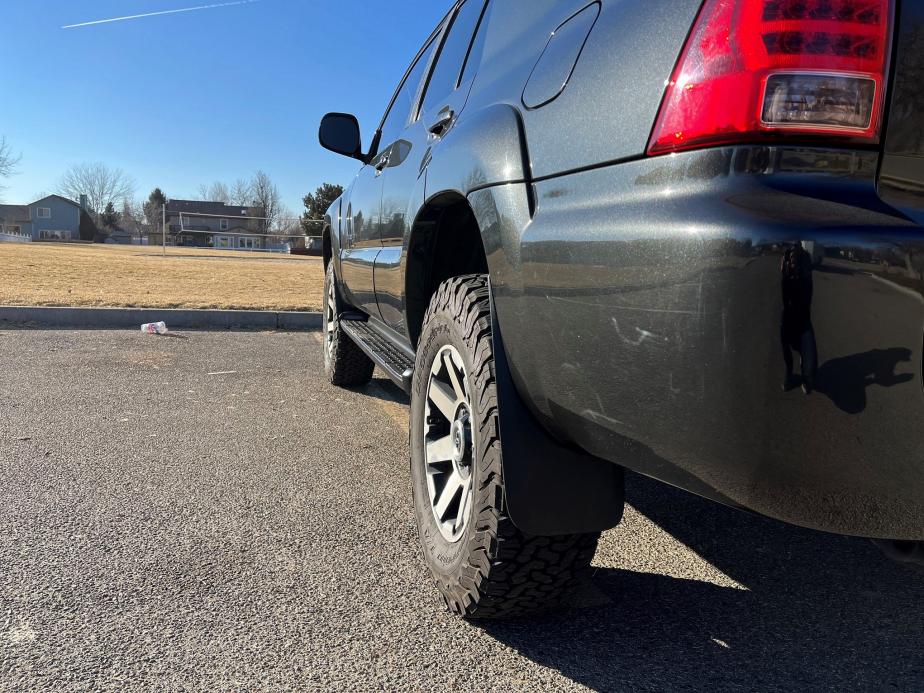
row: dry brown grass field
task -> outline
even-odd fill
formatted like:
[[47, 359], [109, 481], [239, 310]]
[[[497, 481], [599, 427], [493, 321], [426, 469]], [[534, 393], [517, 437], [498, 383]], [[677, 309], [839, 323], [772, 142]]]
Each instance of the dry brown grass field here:
[[323, 267], [320, 258], [277, 254], [186, 248], [167, 248], [167, 257], [162, 257], [160, 247], [37, 243], [0, 243], [0, 305], [253, 309], [280, 310], [320, 310], [323, 291]]

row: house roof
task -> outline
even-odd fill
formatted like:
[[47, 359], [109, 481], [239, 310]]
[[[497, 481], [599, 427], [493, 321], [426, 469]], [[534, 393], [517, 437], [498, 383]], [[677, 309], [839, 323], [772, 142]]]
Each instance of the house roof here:
[[53, 198], [62, 201], [79, 209], [80, 205], [72, 200], [56, 194], [52, 194], [43, 197], [26, 205], [0, 205], [0, 218], [8, 222], [12, 222], [16, 221], [25, 222], [31, 221], [30, 208], [40, 205], [40, 203]]
[[227, 205], [223, 202], [205, 201], [177, 200], [170, 199], [167, 203], [167, 214], [176, 214], [183, 213], [190, 214], [213, 215], [230, 218], [239, 217], [263, 217], [263, 209], [256, 207], [235, 206]]
[[28, 206], [22, 205], [4, 205], [0, 204], [0, 219], [7, 222], [26, 221], [30, 221], [30, 211]]
[[53, 198], [60, 200], [66, 203], [78, 208], [81, 206], [76, 202], [68, 198], [55, 194], [51, 194], [44, 197], [29, 204], [29, 206], [34, 206], [40, 203]]

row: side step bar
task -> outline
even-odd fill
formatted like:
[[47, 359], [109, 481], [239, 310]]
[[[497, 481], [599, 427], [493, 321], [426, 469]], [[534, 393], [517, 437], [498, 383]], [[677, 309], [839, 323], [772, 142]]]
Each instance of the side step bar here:
[[414, 361], [407, 353], [378, 331], [369, 322], [362, 320], [350, 319], [346, 315], [341, 316], [340, 325], [344, 331], [388, 376], [399, 387], [406, 393], [410, 393], [414, 369]]

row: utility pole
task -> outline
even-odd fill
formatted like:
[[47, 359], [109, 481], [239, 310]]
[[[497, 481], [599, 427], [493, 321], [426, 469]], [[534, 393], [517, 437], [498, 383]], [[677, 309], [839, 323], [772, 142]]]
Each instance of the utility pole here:
[[166, 208], [165, 203], [162, 207], [162, 253], [163, 257], [166, 257]]

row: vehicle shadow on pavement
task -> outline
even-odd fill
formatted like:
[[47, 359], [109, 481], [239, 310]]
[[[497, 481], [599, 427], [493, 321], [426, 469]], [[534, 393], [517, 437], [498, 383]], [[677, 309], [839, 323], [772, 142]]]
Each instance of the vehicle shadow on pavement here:
[[[574, 681], [596, 690], [637, 690], [642, 680], [652, 689], [759, 690], [871, 689], [924, 690], [924, 630], [920, 618], [920, 605], [924, 599], [924, 570], [888, 561], [871, 542], [807, 530], [724, 506], [638, 475], [627, 472], [626, 499], [633, 508], [745, 589], [659, 574], [597, 567], [587, 583], [574, 591], [568, 607], [542, 616], [477, 624], [486, 633], [539, 664], [556, 670]], [[409, 398], [387, 379], [378, 377], [362, 394], [391, 404], [406, 405]], [[634, 537], [623, 533], [616, 541], [630, 545]], [[638, 546], [655, 554], [660, 547]]]
[[633, 507], [746, 589], [662, 575], [607, 568], [597, 569], [586, 588], [593, 593], [587, 606], [576, 606], [549, 615], [506, 622], [480, 623], [485, 632], [538, 663], [555, 669], [575, 681], [597, 690], [637, 689], [641, 680], [657, 690], [879, 689], [914, 690], [924, 689], [924, 630], [919, 619], [924, 573], [886, 560], [870, 542], [804, 530], [721, 506], [636, 475], [627, 480], [627, 500]]
[[405, 406], [410, 406], [410, 397], [390, 380], [384, 377], [379, 377], [377, 373], [370, 383], [355, 389], [358, 394], [383, 401]]

